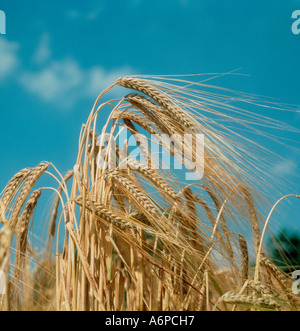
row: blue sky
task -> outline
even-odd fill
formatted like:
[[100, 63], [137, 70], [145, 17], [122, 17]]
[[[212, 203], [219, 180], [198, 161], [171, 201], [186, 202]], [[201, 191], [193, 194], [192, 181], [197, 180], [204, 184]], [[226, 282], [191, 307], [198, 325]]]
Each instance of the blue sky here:
[[[4, 187], [9, 178], [22, 168], [35, 165], [44, 160], [53, 162], [62, 173], [73, 168], [77, 151], [78, 136], [81, 126], [86, 120], [95, 99], [101, 90], [119, 76], [129, 74], [157, 74], [164, 75], [226, 72], [237, 69], [248, 76], [232, 76], [211, 83], [221, 86], [275, 98], [285, 103], [300, 105], [300, 35], [294, 35], [291, 30], [293, 10], [300, 9], [300, 0], [238, 0], [164, 0], [133, 0], [45, 1], [29, 0], [25, 1], [3, 0], [0, 5], [0, 10], [5, 11], [7, 20], [7, 35], [0, 35], [0, 188]], [[285, 162], [278, 160], [271, 170], [275, 176], [281, 174], [292, 182], [290, 189], [283, 189], [282, 193], [300, 193], [300, 182], [298, 177], [300, 156], [298, 152], [270, 144], [275, 151], [287, 158]], [[293, 201], [282, 209], [286, 216], [286, 221], [300, 227], [300, 203]], [[275, 112], [274, 117], [300, 129], [300, 114]], [[281, 132], [283, 138], [292, 138], [287, 132]]]

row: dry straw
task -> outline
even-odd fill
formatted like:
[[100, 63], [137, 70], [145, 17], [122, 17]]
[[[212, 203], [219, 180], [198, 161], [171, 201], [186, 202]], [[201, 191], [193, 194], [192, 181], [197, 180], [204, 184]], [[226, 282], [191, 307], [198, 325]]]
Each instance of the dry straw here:
[[[263, 216], [260, 201], [264, 191], [259, 189], [260, 175], [267, 176], [267, 171], [256, 161], [261, 150], [255, 142], [240, 143], [241, 136], [227, 124], [240, 125], [243, 129], [250, 130], [249, 122], [281, 128], [277, 122], [231, 105], [225, 91], [205, 92], [205, 85], [197, 82], [195, 89], [185, 79], [168, 77], [122, 77], [100, 94], [80, 135], [78, 155], [75, 168], [63, 177], [51, 163], [41, 163], [36, 167], [22, 170], [11, 179], [0, 196], [0, 221], [4, 226], [0, 231], [0, 264], [7, 276], [8, 293], [4, 298], [2, 309], [9, 310], [138, 311], [147, 310], [218, 310], [299, 310], [299, 299], [291, 293], [291, 279], [264, 255], [263, 242], [270, 216], [261, 232]], [[144, 141], [137, 141], [137, 147], [143, 156], [151, 143], [151, 135], [196, 134], [205, 134], [205, 177], [192, 183], [185, 180], [182, 172], [149, 168], [150, 161], [143, 163], [127, 156], [123, 159], [120, 153], [129, 152], [128, 144], [124, 147], [117, 145], [116, 168], [105, 167], [112, 164], [109, 156], [113, 148], [112, 139], [116, 142], [120, 126], [131, 134], [142, 133], [146, 136]], [[124, 97], [101, 103], [102, 97], [117, 85], [126, 88]], [[40, 198], [42, 191], [45, 197], [50, 190], [55, 193], [54, 203], [45, 213]], [[34, 218], [38, 218], [48, 234], [39, 242], [40, 232], [34, 233]], [[97, 124], [98, 115], [106, 109], [110, 111], [107, 123], [100, 129]], [[55, 182], [48, 187], [36, 187], [41, 176]], [[239, 93], [239, 99], [258, 103], [263, 101]], [[256, 257], [255, 278], [248, 266]], [[110, 136], [110, 140], [97, 139], [97, 133]], [[197, 151], [190, 145], [193, 159], [197, 160]], [[174, 147], [171, 143], [170, 155], [174, 157]], [[253, 239], [249, 238], [249, 229], [252, 229]]]

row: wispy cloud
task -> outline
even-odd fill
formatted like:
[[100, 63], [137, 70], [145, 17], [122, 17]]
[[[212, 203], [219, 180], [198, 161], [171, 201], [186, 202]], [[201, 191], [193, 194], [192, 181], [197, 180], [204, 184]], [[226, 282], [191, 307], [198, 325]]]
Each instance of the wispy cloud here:
[[272, 170], [272, 171], [275, 175], [282, 176], [291, 176], [295, 175], [298, 168], [297, 164], [294, 160], [290, 159], [285, 159], [287, 160], [282, 160], [275, 164]]
[[77, 19], [80, 15], [79, 11], [75, 10], [71, 10], [67, 11], [67, 17], [71, 19]]
[[77, 63], [72, 60], [66, 60], [59, 62], [53, 62], [48, 66], [40, 70], [31, 72], [25, 72], [21, 75], [20, 82], [24, 89], [33, 94], [34, 94], [46, 102], [56, 101], [66, 106], [70, 103], [69, 98], [75, 99], [76, 94], [72, 97], [72, 92], [78, 92], [75, 90], [79, 89], [83, 79], [81, 70], [77, 64]]
[[114, 82], [118, 77], [132, 73], [132, 70], [128, 67], [119, 68], [109, 71], [100, 66], [95, 66], [84, 70], [77, 61], [72, 58], [68, 58], [60, 61], [53, 61], [48, 65], [39, 70], [33, 71], [26, 71], [21, 75], [20, 82], [24, 89], [48, 103], [55, 103], [65, 108], [73, 106], [75, 102], [85, 98], [94, 98], [106, 87]]
[[84, 11], [84, 13], [82, 10], [80, 11], [76, 9], [74, 9], [67, 11], [67, 16], [69, 19], [76, 20], [84, 20], [91, 21], [97, 19], [102, 12], [102, 8], [98, 8], [100, 7], [93, 9], [92, 9], [88, 11]]
[[48, 35], [42, 35], [34, 53], [32, 57], [33, 68], [26, 71], [20, 60], [18, 55], [19, 43], [11, 42], [3, 38], [0, 39], [0, 83], [6, 82], [7, 78], [11, 78], [11, 81], [17, 82], [23, 89], [31, 95], [38, 98], [43, 102], [56, 105], [61, 108], [67, 109], [73, 106], [77, 101], [96, 98], [99, 93], [121, 76], [134, 74], [134, 70], [127, 66], [119, 67], [108, 70], [100, 65], [96, 65], [85, 68], [73, 57], [58, 59], [53, 58]]
[[86, 19], [90, 20], [94, 20], [98, 18], [102, 11], [101, 9], [96, 9], [94, 10], [93, 10], [87, 13], [85, 17], [86, 17]]
[[39, 65], [43, 64], [48, 60], [50, 59], [51, 55], [50, 43], [50, 39], [48, 34], [44, 34], [41, 38], [34, 55], [33, 57], [34, 63], [38, 64]]
[[105, 88], [114, 83], [116, 79], [122, 76], [128, 75], [135, 74], [133, 68], [126, 66], [117, 68], [109, 71], [100, 66], [95, 66], [88, 70], [87, 75], [86, 95], [90, 95], [92, 96], [97, 95]]
[[19, 48], [18, 44], [14, 42], [10, 42], [3, 38], [1, 38], [0, 41], [0, 60], [1, 58], [0, 65], [0, 81], [2, 81], [6, 78], [15, 70], [19, 63], [19, 61], [17, 53]]

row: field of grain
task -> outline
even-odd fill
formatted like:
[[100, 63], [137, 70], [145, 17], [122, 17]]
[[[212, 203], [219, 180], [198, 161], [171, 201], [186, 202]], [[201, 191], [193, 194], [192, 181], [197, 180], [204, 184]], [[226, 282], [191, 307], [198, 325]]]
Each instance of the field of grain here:
[[[281, 124], [261, 115], [245, 111], [238, 105], [233, 105], [226, 91], [221, 89], [205, 92], [204, 83], [193, 86], [183, 79], [152, 77], [122, 77], [99, 96], [80, 134], [78, 156], [73, 169], [63, 176], [52, 163], [44, 162], [34, 167], [22, 170], [12, 178], [2, 192], [0, 203], [0, 269], [6, 274], [6, 294], [1, 297], [0, 310], [119, 311], [177, 311], [299, 310], [300, 298], [292, 292], [293, 279], [274, 264], [265, 251], [264, 241], [272, 222], [273, 211], [281, 201], [275, 204], [266, 183], [270, 182], [263, 159], [268, 153], [254, 141], [244, 138], [234, 128], [234, 124], [252, 131], [251, 123], [281, 128]], [[181, 137], [200, 134], [205, 136], [204, 155], [198, 155], [192, 141], [190, 147], [192, 161], [204, 156], [204, 176], [198, 180], [187, 181], [182, 171], [152, 167], [149, 158], [147, 163], [128, 157], [121, 162], [121, 152], [130, 152], [130, 145], [120, 146], [115, 142], [120, 127], [136, 138], [140, 134], [147, 138], [136, 141], [141, 155], [146, 151], [154, 134]], [[46, 209], [39, 205], [39, 199], [50, 191], [56, 196], [43, 225], [47, 230], [47, 240], [35, 247], [31, 239], [36, 208]], [[123, 87], [124, 98], [110, 100], [105, 97], [117, 86]], [[49, 176], [57, 185], [52, 187], [40, 187], [39, 180]], [[116, 168], [110, 167], [112, 145], [116, 146]], [[252, 96], [242, 96], [237, 93], [234, 98], [248, 98], [253, 104], [261, 102]], [[105, 117], [108, 122], [101, 128], [97, 123]], [[300, 197], [292, 193], [282, 199], [294, 199]], [[164, 154], [159, 154], [153, 162], [157, 163]], [[171, 157], [175, 158], [175, 150], [170, 148]], [[100, 139], [107, 132], [109, 139]]]

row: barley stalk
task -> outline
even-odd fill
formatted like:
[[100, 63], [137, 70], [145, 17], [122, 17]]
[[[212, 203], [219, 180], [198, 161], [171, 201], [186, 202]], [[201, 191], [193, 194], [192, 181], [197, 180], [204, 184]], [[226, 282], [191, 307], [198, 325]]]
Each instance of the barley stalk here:
[[239, 237], [239, 241], [241, 253], [241, 267], [240, 276], [241, 284], [243, 284], [248, 280], [249, 276], [249, 259], [248, 248], [247, 243], [244, 237], [240, 235]]
[[41, 195], [41, 190], [39, 189], [35, 191], [34, 191], [30, 197], [18, 222], [17, 233], [18, 233], [18, 237], [21, 243], [21, 247], [19, 251], [24, 252], [25, 248], [24, 244], [26, 241], [27, 233], [29, 224], [34, 210]]
[[161, 132], [169, 135], [170, 136], [175, 133], [172, 129], [171, 131], [170, 123], [167, 121], [163, 122], [162, 120], [166, 117], [164, 113], [162, 112], [160, 107], [156, 105], [150, 100], [146, 98], [141, 95], [135, 94], [131, 94], [127, 96], [127, 100], [139, 111], [151, 122], [149, 123], [154, 123]]
[[11, 202], [16, 193], [18, 188], [22, 182], [23, 181], [27, 178], [27, 176], [31, 173], [32, 169], [24, 169], [18, 173], [12, 178], [8, 184], [5, 189], [2, 197], [1, 200], [4, 206], [7, 208]]
[[[113, 119], [117, 119], [121, 118], [122, 120], [134, 122], [152, 135], [158, 134], [157, 133], [157, 131], [151, 127], [151, 123], [149, 121], [142, 117], [138, 115], [128, 112], [124, 112], [116, 111], [115, 113], [114, 111]], [[135, 134], [137, 131], [137, 130], [133, 130]]]
[[158, 210], [157, 210], [152, 202], [145, 193], [142, 192], [140, 188], [136, 187], [136, 185], [129, 179], [119, 174], [113, 174], [112, 177], [119, 183], [120, 183], [123, 188], [137, 201], [142, 208], [143, 208], [153, 216], [157, 216], [158, 214]]
[[[86, 209], [91, 213], [95, 212], [95, 214], [109, 224], [111, 224], [123, 230], [129, 227], [131, 227], [130, 226], [129, 222], [123, 219], [119, 216], [110, 210], [99, 203], [88, 201], [85, 202], [86, 206]], [[77, 204], [82, 207], [83, 206], [82, 199], [83, 198], [79, 198], [75, 200], [76, 204]]]
[[256, 293], [261, 294], [272, 296], [273, 294], [273, 292], [271, 288], [267, 285], [261, 282], [256, 282], [251, 280], [251, 281], [248, 282], [248, 287], [256, 292]]
[[[29, 224], [33, 213], [39, 199], [41, 195], [41, 191], [40, 189], [33, 192], [30, 197], [26, 205], [22, 214], [19, 218], [16, 229], [17, 237], [16, 253], [15, 266], [15, 278], [17, 281], [23, 277], [21, 274], [24, 269], [25, 261], [25, 257], [27, 246], [27, 240]], [[16, 287], [17, 291], [16, 290], [18, 296], [18, 287]]]
[[287, 279], [283, 273], [273, 262], [268, 259], [263, 255], [263, 256], [261, 259], [262, 262], [273, 274], [286, 289], [288, 286], [288, 284]]
[[267, 296], [261, 296], [261, 297], [250, 295], [237, 294], [233, 292], [227, 292], [220, 300], [230, 304], [243, 305], [247, 305], [269, 309], [277, 309], [281, 308], [281, 306], [278, 302], [271, 298]]
[[34, 168], [28, 176], [26, 181], [19, 194], [16, 202], [13, 209], [10, 219], [10, 223], [13, 229], [14, 228], [15, 228], [18, 218], [18, 217], [25, 202], [31, 190], [34, 186], [38, 180], [47, 169], [48, 168], [48, 164], [42, 163], [35, 168]]
[[51, 218], [49, 230], [49, 236], [54, 238], [56, 226], [56, 222], [59, 204], [61, 203], [60, 196], [64, 188], [65, 183], [67, 183], [72, 177], [74, 172], [73, 171], [69, 171], [65, 176], [63, 181], [59, 187], [58, 191], [58, 195], [55, 200]]
[[178, 199], [178, 193], [168, 184], [166, 180], [159, 175], [157, 171], [150, 169], [145, 165], [136, 160], [132, 159], [128, 159], [128, 164], [130, 168], [136, 171], [142, 175], [146, 178], [147, 178], [158, 188], [162, 189], [170, 198], [174, 199]]
[[256, 258], [258, 252], [261, 239], [261, 233], [258, 219], [257, 210], [256, 210], [254, 201], [251, 194], [245, 185], [242, 186], [242, 191], [244, 194], [249, 210], [250, 217], [254, 241], [255, 251], [255, 256]]
[[11, 242], [12, 234], [12, 233], [8, 224], [4, 225], [0, 231], [0, 270], [2, 270], [4, 269], [4, 265], [3, 265], [5, 261], [7, 256], [9, 255]]
[[[99, 103], [102, 98], [112, 87], [108, 88], [98, 97], [86, 124], [81, 131], [72, 188], [70, 193], [66, 184], [73, 172], [68, 173], [61, 182], [62, 176], [52, 164], [51, 169], [59, 174], [46, 173], [60, 185], [57, 189], [49, 187], [35, 190], [36, 182], [48, 168], [48, 164], [42, 163], [36, 168], [25, 169], [13, 177], [4, 190], [0, 203], [1, 221], [5, 226], [0, 231], [0, 265], [4, 265], [9, 284], [10, 295], [6, 297], [5, 307], [13, 309], [51, 310], [55, 305], [58, 310], [198, 310], [211, 310], [212, 305], [224, 302], [218, 310], [227, 309], [226, 303], [256, 310], [281, 310], [285, 307], [299, 308], [299, 300], [289, 293], [288, 276], [262, 254], [263, 239], [272, 211], [260, 235], [261, 206], [253, 185], [255, 177], [252, 171], [256, 154], [248, 162], [247, 155], [252, 155], [248, 146], [239, 146], [229, 121], [242, 124], [243, 112], [231, 105], [221, 104], [227, 97], [194, 90], [190, 84], [178, 78], [185, 86], [170, 84], [171, 78], [149, 78], [124, 77], [117, 80], [116, 84], [137, 91], [122, 98]], [[168, 171], [151, 168], [153, 160], [148, 159], [149, 146], [158, 139], [148, 135], [159, 135], [159, 147], [165, 147], [163, 151], [176, 158], [175, 145], [187, 133], [193, 133], [193, 140], [183, 153], [192, 152], [189, 162], [196, 161], [195, 134], [198, 130], [205, 135], [205, 173], [203, 179], [191, 183], [184, 179], [181, 171]], [[28, 240], [34, 213], [41, 194], [49, 190], [58, 193], [49, 214], [49, 238], [47, 247], [40, 246], [37, 255]], [[128, 157], [132, 147], [127, 143], [121, 151], [116, 140], [122, 135], [117, 130], [120, 125], [127, 134], [134, 135], [138, 148], [148, 162], [142, 163]], [[100, 131], [109, 141], [97, 140], [98, 124], [107, 109], [111, 111], [106, 123]], [[251, 224], [255, 251], [250, 252], [244, 235]], [[253, 282], [249, 268], [249, 256], [254, 252], [258, 261]], [[265, 265], [268, 275], [257, 281], [261, 262]], [[111, 160], [112, 142], [116, 142], [116, 158]], [[52, 244], [56, 233], [56, 256], [54, 261]], [[38, 233], [34, 233], [30, 243], [35, 244]], [[60, 219], [57, 214], [61, 202], [63, 206]], [[147, 137], [143, 140], [138, 140], [145, 130]], [[241, 258], [238, 269], [236, 259], [240, 252]], [[159, 165], [164, 160], [158, 152]], [[229, 112], [239, 113], [235, 119]], [[125, 161], [129, 167], [122, 169]], [[112, 169], [115, 159], [117, 167]]]
[[175, 106], [171, 99], [164, 93], [155, 88], [144, 80], [133, 77], [125, 77], [117, 80], [117, 84], [123, 87], [139, 91], [143, 93], [154, 100], [159, 105], [168, 111], [169, 115], [176, 121], [177, 121], [187, 128], [194, 129], [194, 123], [179, 107]]

